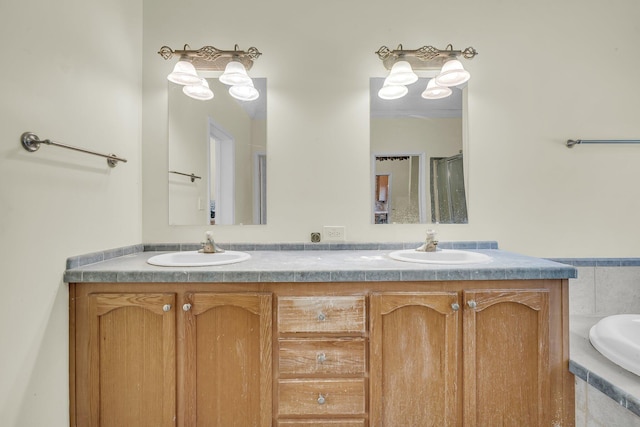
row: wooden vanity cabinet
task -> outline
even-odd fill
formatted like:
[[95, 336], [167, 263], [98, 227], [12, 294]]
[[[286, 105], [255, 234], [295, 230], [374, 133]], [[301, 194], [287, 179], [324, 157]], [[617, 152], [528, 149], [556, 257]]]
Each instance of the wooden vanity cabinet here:
[[[374, 293], [371, 297], [371, 354], [370, 358], [371, 396], [370, 415], [371, 427], [394, 426], [402, 419], [401, 425], [422, 426], [544, 426], [569, 424], [552, 424], [550, 352], [549, 328], [551, 319], [549, 313], [549, 289], [489, 289], [454, 292]], [[555, 382], [554, 398], [562, 393], [562, 383]], [[552, 414], [558, 417], [562, 412], [562, 405], [557, 405], [558, 412]], [[561, 362], [555, 353], [554, 363]]]
[[158, 284], [77, 284], [71, 286], [71, 425], [110, 427], [209, 426], [222, 427], [271, 426], [272, 384], [271, 358], [272, 298], [270, 294], [257, 292], [193, 292], [180, 285]]
[[496, 281], [300, 283], [224, 283], [74, 284], [70, 285], [71, 373], [71, 426], [151, 426], [366, 427], [429, 426], [483, 427], [488, 426], [574, 426], [574, 382], [568, 370], [568, 280]]

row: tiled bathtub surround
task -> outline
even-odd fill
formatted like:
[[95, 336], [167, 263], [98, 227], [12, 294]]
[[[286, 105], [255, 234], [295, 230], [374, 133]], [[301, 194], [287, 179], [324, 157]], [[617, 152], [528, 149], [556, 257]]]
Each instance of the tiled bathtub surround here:
[[570, 314], [575, 315], [593, 315], [604, 316], [612, 314], [631, 313], [640, 313], [640, 259], [626, 259], [609, 259], [591, 260], [588, 264], [585, 259], [574, 263], [567, 260], [554, 260], [562, 263], [574, 265], [578, 271], [578, 277], [571, 280], [570, 293]]
[[640, 313], [640, 259], [618, 258], [614, 259], [555, 259], [557, 261], [576, 266], [578, 273], [578, 277], [569, 281], [570, 302], [571, 356], [570, 371], [576, 375], [576, 426], [614, 426], [619, 427], [640, 426], [640, 377], [626, 371], [607, 359], [591, 346], [588, 337], [589, 328], [600, 319], [609, 315], [628, 313]]
[[640, 426], [640, 377], [636, 376], [611, 362], [591, 346], [588, 336], [589, 328], [602, 317], [598, 316], [578, 316], [571, 316], [570, 325], [570, 352], [571, 358], [569, 370], [576, 376], [576, 427], [588, 426], [617, 427], [635, 427]]

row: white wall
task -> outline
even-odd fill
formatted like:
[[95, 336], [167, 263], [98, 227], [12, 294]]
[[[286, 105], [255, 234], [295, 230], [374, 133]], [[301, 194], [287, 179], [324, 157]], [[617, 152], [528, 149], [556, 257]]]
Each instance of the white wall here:
[[[0, 73], [0, 262], [3, 280], [0, 289], [0, 424], [9, 427], [63, 427], [69, 425], [68, 382], [68, 287], [62, 281], [66, 257], [133, 244], [141, 242], [141, 81], [142, 5], [140, 1], [120, 0], [72, 0], [61, 2], [38, 0], [4, 0], [0, 6], [0, 39], [4, 40]], [[128, 163], [110, 169], [104, 159], [45, 145], [36, 153], [29, 153], [20, 146], [19, 137], [26, 130], [35, 132], [41, 137], [106, 153], [113, 152], [127, 159]]]
[[188, 42], [193, 49], [209, 44], [223, 49], [256, 46], [263, 52], [250, 74], [268, 79], [268, 226], [215, 227], [217, 241], [309, 241], [309, 234], [325, 225], [346, 225], [349, 241], [386, 241], [422, 239], [426, 225], [372, 225], [369, 213], [371, 202], [370, 184], [368, 94], [369, 77], [385, 75], [375, 51], [382, 45], [417, 48], [426, 44], [442, 48], [451, 42], [455, 48], [475, 47], [480, 55], [464, 64], [473, 76], [469, 84], [469, 225], [439, 225], [439, 240], [497, 239], [502, 248], [539, 256], [638, 256], [640, 242], [636, 225], [640, 203], [640, 145], [565, 147], [567, 138], [640, 138], [640, 80], [632, 76], [640, 61], [635, 53], [640, 31], [637, 21], [640, 5], [636, 0], [507, 2], [502, 0], [445, 2], [406, 0], [394, 3], [361, 0], [302, 3], [296, 0], [178, 3], [165, 0], [145, 1], [143, 160], [144, 182], [144, 242], [199, 242], [206, 227], [168, 227], [164, 173], [166, 165], [166, 76], [175, 61], [164, 61], [156, 53], [163, 44], [178, 48]]

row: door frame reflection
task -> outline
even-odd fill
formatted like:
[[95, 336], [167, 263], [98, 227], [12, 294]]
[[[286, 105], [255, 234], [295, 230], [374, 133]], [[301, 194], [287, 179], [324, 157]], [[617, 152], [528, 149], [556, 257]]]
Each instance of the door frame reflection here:
[[[426, 184], [427, 178], [426, 152], [412, 152], [402, 151], [400, 152], [377, 152], [371, 153], [371, 188], [371, 213], [370, 217], [373, 224], [378, 224], [382, 222], [376, 222], [376, 203], [378, 202], [376, 192], [376, 180], [377, 175], [387, 175], [386, 172], [378, 172], [376, 166], [377, 158], [418, 157], [419, 167], [417, 179], [418, 183], [418, 223], [427, 223], [427, 188]], [[387, 222], [381, 223], [394, 223], [394, 215], [392, 210], [391, 193], [391, 188], [388, 193]], [[389, 183], [390, 189], [392, 180], [390, 178]]]

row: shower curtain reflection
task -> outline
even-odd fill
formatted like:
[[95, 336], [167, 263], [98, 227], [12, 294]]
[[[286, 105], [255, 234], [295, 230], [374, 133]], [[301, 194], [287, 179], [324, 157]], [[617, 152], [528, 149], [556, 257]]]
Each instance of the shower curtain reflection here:
[[465, 188], [464, 183], [463, 160], [462, 153], [448, 158], [431, 158], [431, 221], [434, 223], [450, 223], [463, 224], [468, 222]]

